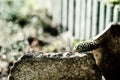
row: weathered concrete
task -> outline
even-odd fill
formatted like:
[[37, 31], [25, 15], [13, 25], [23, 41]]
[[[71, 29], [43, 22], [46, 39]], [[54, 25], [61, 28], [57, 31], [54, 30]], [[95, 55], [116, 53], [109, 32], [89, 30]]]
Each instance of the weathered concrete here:
[[9, 80], [101, 80], [101, 74], [97, 66], [96, 65], [95, 61], [91, 53], [88, 52], [79, 54], [80, 53], [77, 53], [73, 54], [69, 52], [67, 53], [55, 53], [57, 54], [51, 53], [46, 54], [41, 53], [37, 53], [33, 52], [33, 53], [25, 55], [17, 62], [16, 62], [14, 66], [11, 70], [11, 73], [9, 77]]

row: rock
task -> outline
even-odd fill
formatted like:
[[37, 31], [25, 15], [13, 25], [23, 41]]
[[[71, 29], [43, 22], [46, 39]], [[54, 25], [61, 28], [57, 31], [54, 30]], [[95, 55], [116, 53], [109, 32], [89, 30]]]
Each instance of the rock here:
[[11, 70], [11, 72], [9, 76], [9, 80], [101, 80], [102, 76], [100, 71], [99, 70], [91, 53], [90, 52], [82, 53], [77, 53], [73, 54], [69, 52], [65, 53], [42, 53], [32, 52], [34, 53], [24, 55], [18, 62], [16, 62], [14, 66]]
[[111, 23], [107, 26], [105, 30], [99, 34], [93, 39], [89, 41], [85, 41], [81, 43], [80, 43], [74, 47], [73, 52], [80, 52], [87, 51], [91, 51], [96, 61], [96, 63], [98, 66], [103, 75], [106, 79], [107, 80], [120, 80], [120, 73], [119, 75], [120, 69], [120, 22], [116, 23]]
[[97, 40], [101, 40], [102, 42], [101, 44], [97, 49], [93, 50], [93, 54], [96, 60], [98, 66], [102, 73], [106, 79], [107, 80], [120, 80], [120, 23], [113, 23], [109, 24], [105, 31], [104, 31], [99, 35], [97, 36]]

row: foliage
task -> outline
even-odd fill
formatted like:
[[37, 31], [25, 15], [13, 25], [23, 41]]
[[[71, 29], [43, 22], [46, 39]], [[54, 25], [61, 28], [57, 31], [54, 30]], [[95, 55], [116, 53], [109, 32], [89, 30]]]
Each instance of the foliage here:
[[79, 39], [75, 39], [72, 43], [72, 46], [74, 46], [80, 42], [80, 40]]
[[120, 4], [120, 0], [100, 0], [98, 1], [102, 1], [106, 3], [111, 3], [116, 4]]
[[19, 12], [21, 8], [21, 6], [25, 5], [24, 4], [24, 0], [0, 0], [0, 6], [1, 4], [0, 9], [1, 7], [0, 12], [0, 16], [1, 14], [0, 18], [8, 20], [11, 20], [17, 18], [19, 15], [20, 17], [20, 12]]

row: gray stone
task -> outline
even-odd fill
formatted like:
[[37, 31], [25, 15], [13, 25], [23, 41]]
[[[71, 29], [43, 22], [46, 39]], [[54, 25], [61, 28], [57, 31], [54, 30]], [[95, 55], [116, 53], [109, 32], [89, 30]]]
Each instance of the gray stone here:
[[81, 53], [79, 53], [71, 54], [70, 52], [64, 53], [38, 53], [35, 52], [27, 54], [22, 57], [21, 58], [18, 62], [16, 62], [14, 66], [11, 70], [11, 74], [9, 76], [9, 80], [101, 80], [102, 76], [99, 70], [91, 53], [89, 52], [79, 54]]

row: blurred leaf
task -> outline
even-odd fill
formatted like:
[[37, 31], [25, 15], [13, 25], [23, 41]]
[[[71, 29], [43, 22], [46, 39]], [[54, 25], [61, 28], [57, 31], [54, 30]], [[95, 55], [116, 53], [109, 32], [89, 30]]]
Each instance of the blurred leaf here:
[[98, 0], [100, 1], [104, 1], [102, 2], [109, 3], [120, 4], [120, 0]]
[[1, 7], [0, 12], [0, 18], [2, 18], [8, 20], [8, 21], [17, 17], [21, 14], [19, 14], [20, 12], [19, 11], [22, 5], [23, 6], [24, 5], [23, 1], [24, 3], [24, 0], [0, 0], [0, 9]]
[[72, 43], [72, 46], [74, 46], [80, 42], [80, 40], [79, 39], [75, 39]]

